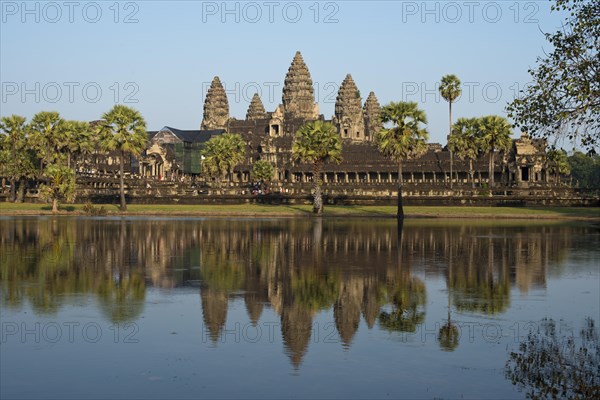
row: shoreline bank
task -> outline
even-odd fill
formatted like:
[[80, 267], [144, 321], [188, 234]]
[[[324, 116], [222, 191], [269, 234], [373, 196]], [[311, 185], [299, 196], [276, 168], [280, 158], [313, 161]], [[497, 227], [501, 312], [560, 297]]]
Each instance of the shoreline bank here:
[[[243, 205], [128, 205], [128, 211], [121, 213], [115, 204], [98, 204], [93, 206], [97, 210], [105, 209], [105, 213], [93, 214], [83, 210], [84, 204], [62, 205], [58, 213], [52, 213], [50, 206], [45, 204], [21, 203], [0, 203], [0, 216], [115, 216], [206, 217], [232, 218], [245, 217], [294, 218], [313, 217], [310, 205]], [[427, 218], [440, 219], [514, 219], [537, 220], [569, 220], [600, 221], [600, 207], [553, 207], [549, 208], [533, 207], [486, 207], [464, 206], [405, 206], [405, 219]], [[327, 206], [322, 217], [329, 218], [396, 218], [396, 207], [390, 206]]]

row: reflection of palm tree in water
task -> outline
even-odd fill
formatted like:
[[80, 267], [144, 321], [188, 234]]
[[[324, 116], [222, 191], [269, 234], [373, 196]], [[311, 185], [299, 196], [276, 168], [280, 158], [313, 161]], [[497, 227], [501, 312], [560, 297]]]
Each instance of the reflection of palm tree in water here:
[[[495, 257], [495, 239], [490, 231], [487, 240], [472, 238], [468, 243], [468, 263], [456, 265], [451, 272], [449, 279], [455, 306], [458, 311], [492, 314], [503, 312], [508, 308], [510, 300], [509, 294], [510, 286], [506, 263], [503, 257]], [[502, 260], [499, 268], [495, 268], [494, 261], [497, 258]], [[504, 245], [499, 248], [503, 251], [511, 250], [508, 246]], [[480, 249], [479, 255], [475, 252]]]
[[[452, 298], [451, 287], [447, 279], [447, 293], [448, 297], [447, 312], [447, 322], [443, 325], [441, 327], [438, 333], [438, 341], [442, 350], [447, 351], [453, 351], [458, 347], [459, 343], [460, 333], [457, 326], [452, 323], [451, 316]], [[452, 275], [453, 266], [453, 243], [451, 239], [450, 242], [446, 242], [449, 251], [448, 256], [448, 278]]]
[[131, 236], [131, 232], [126, 225], [124, 220], [121, 220], [119, 227], [119, 238], [118, 249], [115, 253], [117, 266], [112, 270], [108, 271], [108, 276], [102, 279], [97, 291], [101, 308], [108, 319], [115, 323], [121, 323], [135, 320], [141, 313], [144, 307], [145, 291], [145, 278], [142, 266], [131, 265], [131, 261], [137, 259], [132, 248], [134, 241], [130, 240]]
[[397, 271], [392, 271], [392, 276], [388, 276], [388, 296], [393, 308], [390, 312], [382, 311], [379, 315], [379, 322], [382, 327], [391, 331], [408, 332], [415, 332], [417, 325], [423, 322], [425, 318], [425, 312], [423, 307], [426, 301], [426, 288], [421, 279], [411, 276], [409, 264], [405, 268], [402, 264], [403, 258], [403, 254], [402, 250], [403, 246], [402, 236], [403, 228], [403, 220], [399, 218], [397, 229], [397, 260], [398, 266]]

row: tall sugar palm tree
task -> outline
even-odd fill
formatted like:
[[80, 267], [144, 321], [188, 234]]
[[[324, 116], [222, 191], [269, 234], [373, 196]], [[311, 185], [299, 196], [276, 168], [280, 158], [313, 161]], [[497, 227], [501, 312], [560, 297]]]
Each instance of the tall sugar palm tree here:
[[43, 111], [35, 114], [28, 126], [28, 134], [31, 144], [41, 161], [40, 166], [41, 171], [48, 164], [65, 163], [65, 158], [64, 150], [68, 145], [68, 137], [67, 132], [64, 128], [65, 122], [58, 112], [53, 112]]
[[140, 112], [134, 109], [124, 105], [115, 105], [111, 110], [103, 114], [102, 118], [103, 122], [99, 125], [104, 141], [103, 145], [107, 150], [120, 152], [120, 211], [126, 211], [127, 207], [125, 199], [124, 184], [124, 168], [126, 155], [138, 156], [146, 147], [147, 141], [146, 123]]
[[384, 124], [392, 124], [391, 128], [384, 128], [377, 132], [375, 139], [379, 150], [386, 156], [398, 163], [398, 203], [397, 218], [404, 218], [402, 198], [402, 161], [418, 157], [426, 152], [427, 146], [428, 132], [422, 125], [428, 124], [425, 112], [419, 109], [417, 103], [413, 102], [392, 102], [382, 108], [381, 115], [381, 119]]
[[494, 184], [494, 153], [497, 151], [505, 151], [509, 150], [512, 143], [511, 138], [512, 128], [510, 124], [505, 118], [494, 115], [485, 116], [480, 119], [480, 142], [481, 150], [489, 155], [489, 177], [490, 189]]
[[340, 138], [334, 125], [328, 122], [319, 120], [306, 123], [296, 132], [292, 148], [292, 154], [294, 158], [305, 163], [312, 163], [313, 167], [313, 189], [314, 193], [313, 202], [313, 211], [316, 215], [321, 216], [323, 212], [322, 187], [321, 171], [324, 163], [340, 163], [342, 158], [342, 147]]
[[480, 123], [478, 118], [460, 118], [453, 124], [452, 133], [449, 138], [448, 144], [449, 150], [457, 155], [462, 160], [469, 159], [469, 174], [472, 187], [474, 187], [474, 177], [473, 160], [476, 159], [479, 154], [480, 144], [480, 130], [479, 132]]
[[[460, 96], [461, 92], [461, 87], [460, 89], [461, 82], [459, 78], [455, 75], [451, 74], [442, 77], [441, 84], [439, 88], [440, 93], [443, 98], [449, 103], [449, 136], [448, 141], [452, 133], [452, 103]], [[450, 148], [450, 188], [452, 188], [453, 162], [453, 152]]]

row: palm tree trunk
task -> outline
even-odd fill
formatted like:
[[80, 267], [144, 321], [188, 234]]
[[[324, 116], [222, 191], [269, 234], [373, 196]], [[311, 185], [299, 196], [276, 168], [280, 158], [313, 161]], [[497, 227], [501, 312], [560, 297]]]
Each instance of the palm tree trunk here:
[[475, 188], [474, 177], [473, 163], [473, 159], [469, 158], [469, 171], [471, 179], [471, 182], [472, 188]]
[[19, 188], [16, 194], [16, 197], [15, 202], [20, 203], [24, 202], [25, 188], [26, 182], [24, 178], [21, 178], [19, 181]]
[[11, 202], [15, 202], [16, 200], [16, 179], [13, 177], [11, 177], [10, 182], [10, 190], [9, 201]]
[[322, 185], [321, 178], [321, 171], [322, 161], [316, 161], [313, 165], [313, 184], [314, 192], [313, 209], [313, 213], [318, 216], [322, 216], [323, 208], [322, 192], [321, 183]]
[[493, 149], [490, 149], [489, 160], [489, 185], [490, 189], [493, 187], [494, 183], [494, 153]]
[[402, 186], [403, 182], [402, 175], [402, 163], [400, 160], [398, 163], [398, 191], [397, 212], [397, 218], [399, 219], [403, 219], [404, 217], [403, 203], [402, 194]]
[[[451, 149], [450, 151], [450, 189], [454, 188], [453, 187], [453, 153]], [[452, 101], [449, 101], [449, 135], [453, 134], [452, 133], [452, 109], [451, 104], [452, 106]]]
[[121, 155], [120, 160], [121, 158], [120, 167], [120, 209], [122, 212], [127, 211], [126, 200], [125, 202], [124, 183], [124, 171], [125, 155], [124, 151], [121, 151]]
[[52, 200], [52, 211], [53, 213], [57, 213], [58, 211], [58, 198], [56, 197], [55, 196]]

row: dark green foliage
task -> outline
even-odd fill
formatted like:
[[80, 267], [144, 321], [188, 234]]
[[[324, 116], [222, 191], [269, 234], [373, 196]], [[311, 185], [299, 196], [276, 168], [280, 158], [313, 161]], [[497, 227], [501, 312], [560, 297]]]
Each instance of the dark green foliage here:
[[573, 184], [586, 189], [600, 189], [600, 155], [587, 155], [581, 152], [576, 152], [567, 158], [570, 165]]

